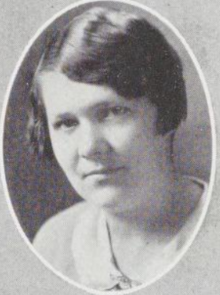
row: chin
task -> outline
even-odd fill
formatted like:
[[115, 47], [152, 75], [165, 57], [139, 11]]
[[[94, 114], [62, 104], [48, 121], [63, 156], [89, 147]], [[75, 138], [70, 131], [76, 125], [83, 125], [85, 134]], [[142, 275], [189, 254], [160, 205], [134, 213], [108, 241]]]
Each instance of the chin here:
[[124, 204], [126, 193], [119, 188], [111, 187], [106, 187], [104, 188], [96, 188], [84, 190], [80, 192], [79, 193], [82, 198], [94, 205], [102, 208], [111, 209], [115, 209], [122, 206]]

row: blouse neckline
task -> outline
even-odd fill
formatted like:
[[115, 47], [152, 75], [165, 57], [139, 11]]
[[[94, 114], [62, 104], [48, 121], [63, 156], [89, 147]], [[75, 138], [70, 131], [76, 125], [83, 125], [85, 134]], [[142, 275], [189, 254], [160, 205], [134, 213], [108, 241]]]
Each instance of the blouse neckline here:
[[[81, 216], [79, 222], [75, 228], [72, 237], [71, 249], [75, 267], [81, 283], [87, 287], [102, 291], [113, 290], [123, 290], [135, 287], [140, 285], [144, 282], [137, 281], [124, 275], [118, 266], [113, 253], [111, 243], [110, 235], [104, 212], [90, 206]], [[198, 220], [198, 215], [200, 212], [203, 205], [207, 189], [207, 184], [196, 177], [185, 176], [203, 187], [203, 192], [194, 214], [189, 220], [174, 240], [171, 240], [171, 249], [178, 248], [179, 240], [183, 240], [183, 237], [187, 239], [192, 227]]]

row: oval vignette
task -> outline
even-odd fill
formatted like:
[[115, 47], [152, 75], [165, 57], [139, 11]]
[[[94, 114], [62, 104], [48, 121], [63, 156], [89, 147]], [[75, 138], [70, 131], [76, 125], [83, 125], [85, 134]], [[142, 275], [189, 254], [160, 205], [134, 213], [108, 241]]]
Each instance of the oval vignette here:
[[2, 134], [2, 154], [4, 166], [2, 170], [4, 188], [11, 213], [20, 233], [30, 248], [47, 267], [67, 282], [94, 294], [103, 293], [94, 289], [86, 287], [82, 284], [75, 281], [54, 267], [32, 247], [32, 242], [38, 231], [46, 220], [60, 212], [80, 202], [81, 198], [72, 188], [64, 174], [55, 160], [38, 159], [35, 155], [29, 153], [29, 148], [26, 138], [27, 134], [26, 129], [28, 120], [27, 111], [29, 107], [27, 99], [37, 67], [43, 53], [48, 34], [67, 24], [71, 17], [75, 17], [91, 7], [117, 8], [143, 16], [162, 33], [174, 49], [178, 52], [184, 68], [184, 77], [186, 85], [188, 106], [188, 114], [187, 119], [179, 128], [175, 137], [174, 148], [176, 169], [182, 173], [195, 176], [208, 183], [208, 191], [203, 205], [193, 229], [187, 237], [187, 241], [177, 258], [166, 267], [163, 271], [153, 278], [137, 287], [120, 292], [126, 294], [144, 288], [159, 279], [174, 267], [183, 256], [194, 240], [203, 222], [210, 201], [215, 174], [216, 144], [216, 139], [213, 113], [209, 94], [205, 80], [199, 65], [193, 53], [184, 39], [173, 25], [156, 12], [143, 5], [130, 1], [81, 1], [68, 7], [57, 14], [44, 25], [30, 41], [20, 59], [12, 76], [5, 99], [3, 111]]

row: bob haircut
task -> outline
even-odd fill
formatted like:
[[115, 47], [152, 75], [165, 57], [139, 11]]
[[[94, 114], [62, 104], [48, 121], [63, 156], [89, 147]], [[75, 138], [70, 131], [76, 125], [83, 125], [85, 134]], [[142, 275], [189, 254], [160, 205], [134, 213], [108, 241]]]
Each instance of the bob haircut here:
[[126, 99], [138, 99], [144, 96], [157, 110], [157, 117], [156, 126], [157, 134], [163, 135], [177, 128], [182, 120], [186, 118], [187, 112], [187, 103], [185, 85], [181, 61], [178, 55], [161, 33], [144, 18], [117, 10], [102, 8], [92, 8], [70, 21], [66, 26], [55, 31], [48, 38], [45, 50], [38, 65], [30, 94], [31, 107], [28, 131], [28, 137], [32, 150], [39, 155], [53, 156], [52, 148], [48, 130], [46, 114], [37, 77], [43, 72], [57, 71], [64, 74], [73, 81], [108, 86]]

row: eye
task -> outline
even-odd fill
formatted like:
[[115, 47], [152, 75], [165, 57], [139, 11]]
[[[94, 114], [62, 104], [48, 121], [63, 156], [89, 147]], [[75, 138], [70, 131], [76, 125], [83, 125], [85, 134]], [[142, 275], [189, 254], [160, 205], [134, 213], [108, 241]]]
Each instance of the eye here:
[[71, 129], [77, 127], [77, 126], [79, 123], [76, 119], [72, 118], [63, 118], [65, 119], [61, 119], [56, 122], [55, 121], [54, 128], [55, 129], [62, 129], [66, 130]]
[[116, 106], [112, 107], [106, 108], [100, 110], [99, 113], [99, 119], [104, 120], [110, 120], [116, 118], [120, 118], [125, 116], [131, 114], [131, 109], [127, 107], [121, 106]]
[[131, 111], [128, 107], [116, 106], [117, 107], [113, 107], [110, 109], [110, 113], [113, 113], [111, 114], [118, 116], [116, 115], [121, 115], [130, 114], [131, 112]]

